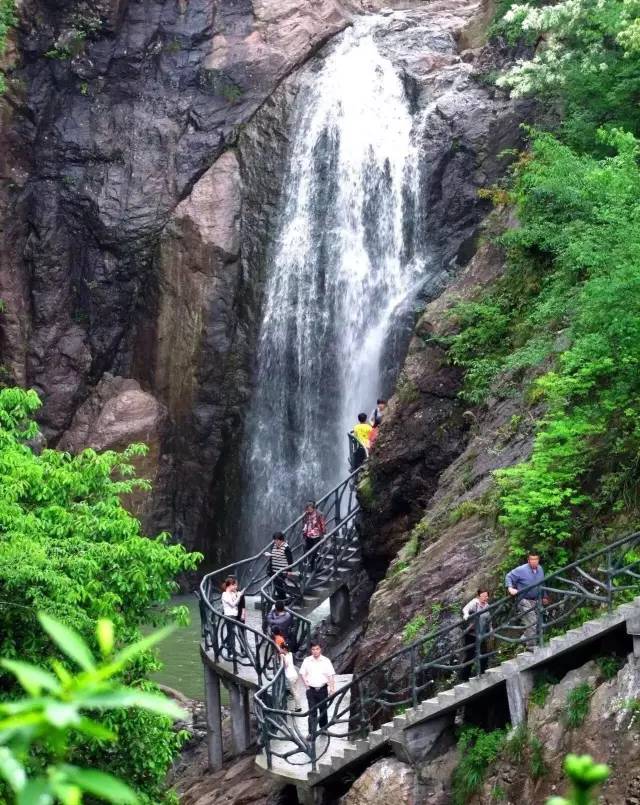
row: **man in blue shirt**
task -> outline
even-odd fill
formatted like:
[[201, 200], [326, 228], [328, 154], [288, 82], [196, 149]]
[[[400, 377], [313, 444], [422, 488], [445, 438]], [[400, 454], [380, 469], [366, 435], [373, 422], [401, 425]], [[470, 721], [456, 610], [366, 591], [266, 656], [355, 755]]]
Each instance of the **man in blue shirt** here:
[[523, 594], [519, 592], [535, 584], [540, 585], [544, 579], [544, 571], [540, 563], [540, 555], [533, 551], [528, 554], [526, 563], [515, 568], [506, 574], [505, 583], [508, 593], [512, 596], [518, 596], [517, 606], [524, 628], [523, 635], [527, 648], [533, 649], [537, 642], [537, 618], [536, 603], [540, 593], [540, 587], [538, 586], [528, 589]]

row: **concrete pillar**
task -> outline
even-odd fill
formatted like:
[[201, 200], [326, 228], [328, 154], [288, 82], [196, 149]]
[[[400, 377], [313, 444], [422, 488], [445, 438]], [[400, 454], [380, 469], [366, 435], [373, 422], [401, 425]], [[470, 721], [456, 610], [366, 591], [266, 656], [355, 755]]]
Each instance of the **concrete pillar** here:
[[512, 727], [517, 727], [526, 722], [528, 698], [533, 686], [533, 674], [528, 671], [524, 671], [515, 673], [505, 679], [510, 718]]
[[229, 684], [230, 704], [230, 712], [231, 726], [235, 753], [238, 754], [244, 752], [250, 744], [250, 724], [249, 701], [249, 692], [247, 688], [241, 685]]
[[351, 611], [349, 589], [344, 585], [336, 590], [330, 597], [330, 613], [332, 625], [343, 626], [349, 623], [351, 619]]
[[444, 741], [449, 744], [454, 745], [454, 732], [455, 712], [450, 712], [436, 718], [404, 728], [397, 737], [389, 741], [391, 749], [398, 760], [416, 766], [429, 760], [435, 747]]
[[209, 766], [211, 772], [220, 769], [223, 764], [222, 719], [221, 715], [220, 678], [205, 662], [204, 667], [205, 695], [207, 730], [207, 743]]
[[635, 658], [640, 658], [640, 616], [634, 614], [626, 619], [626, 633], [632, 636], [633, 644], [633, 653]]

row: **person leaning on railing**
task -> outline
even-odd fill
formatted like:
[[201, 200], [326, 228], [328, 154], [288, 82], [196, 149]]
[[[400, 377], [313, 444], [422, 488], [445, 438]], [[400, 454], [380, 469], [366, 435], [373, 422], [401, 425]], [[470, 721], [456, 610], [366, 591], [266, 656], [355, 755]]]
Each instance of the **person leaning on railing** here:
[[[461, 673], [462, 680], [468, 680], [472, 675], [476, 676], [477, 670], [474, 661], [476, 657], [476, 637], [480, 637], [479, 650], [481, 655], [486, 655], [488, 651], [487, 639], [492, 629], [491, 616], [489, 609], [489, 591], [481, 586], [477, 591], [477, 595], [464, 606], [462, 612], [464, 621], [471, 621], [464, 634], [464, 666]], [[480, 656], [480, 674], [486, 670], [488, 663], [488, 656]]]
[[[540, 555], [534, 551], [530, 551], [527, 556], [527, 562], [513, 569], [506, 574], [505, 583], [509, 595], [517, 597], [517, 608], [524, 628], [522, 637], [528, 649], [533, 649], [537, 643], [537, 632], [538, 620], [537, 601], [541, 594], [540, 584], [544, 581], [544, 570], [540, 563]], [[546, 605], [547, 599], [542, 597], [542, 603]]]

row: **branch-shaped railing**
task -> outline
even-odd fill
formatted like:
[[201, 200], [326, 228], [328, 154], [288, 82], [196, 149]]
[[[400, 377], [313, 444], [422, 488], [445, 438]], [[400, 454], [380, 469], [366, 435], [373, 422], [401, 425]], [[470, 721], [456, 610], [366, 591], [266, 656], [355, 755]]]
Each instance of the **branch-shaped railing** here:
[[[433, 630], [354, 677], [350, 684], [341, 688], [328, 698], [329, 722], [327, 728], [317, 728], [306, 738], [308, 713], [297, 713], [287, 710], [284, 679], [279, 676], [264, 686], [255, 696], [254, 705], [270, 769], [275, 755], [294, 765], [310, 764], [314, 770], [319, 759], [327, 752], [332, 739], [362, 737], [404, 708], [415, 705], [460, 681], [483, 672], [487, 665], [503, 661], [524, 647], [542, 646], [551, 637], [578, 625], [599, 612], [610, 611], [614, 605], [630, 599], [640, 592], [640, 533], [634, 533], [553, 573], [542, 582], [523, 589], [514, 597], [505, 597], [467, 620], [458, 620]], [[274, 578], [262, 585], [262, 597], [270, 598]], [[330, 533], [314, 550], [320, 554], [333, 537]]]
[[[238, 674], [242, 668], [254, 668], [260, 685], [265, 677], [265, 671], [273, 667], [273, 659], [270, 655], [272, 642], [260, 632], [234, 619], [223, 614], [221, 600], [222, 584], [227, 577], [232, 576], [237, 579], [239, 589], [244, 590], [246, 597], [255, 596], [269, 578], [267, 553], [273, 545], [270, 541], [256, 554], [243, 560], [232, 563], [205, 576], [200, 584], [199, 593], [203, 645], [206, 652], [212, 654], [216, 662], [225, 661], [230, 663], [234, 674]], [[342, 521], [357, 511], [356, 484], [359, 470], [356, 470], [317, 502], [318, 509], [324, 514], [327, 533], [333, 532]], [[303, 526], [305, 515], [301, 515], [283, 532], [296, 562], [304, 554]], [[291, 608], [287, 607], [295, 619], [290, 634], [295, 644], [302, 650], [307, 645], [311, 627], [310, 621]]]

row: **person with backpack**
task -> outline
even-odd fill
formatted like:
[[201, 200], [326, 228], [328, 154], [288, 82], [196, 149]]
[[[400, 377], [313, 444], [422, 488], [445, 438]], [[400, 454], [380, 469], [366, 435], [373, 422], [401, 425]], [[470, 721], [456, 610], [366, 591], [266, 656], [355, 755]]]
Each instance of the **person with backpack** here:
[[281, 660], [284, 670], [285, 678], [288, 690], [294, 701], [296, 712], [301, 712], [304, 708], [305, 703], [302, 692], [302, 684], [297, 670], [294, 663], [294, 658], [290, 645], [286, 642], [280, 645], [280, 652]]
[[285, 609], [285, 603], [281, 600], [277, 600], [272, 610], [267, 615], [267, 624], [272, 636], [278, 634], [282, 635], [286, 642], [290, 642], [291, 636], [291, 628], [293, 624], [293, 615]]

